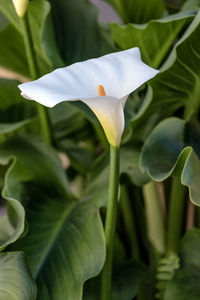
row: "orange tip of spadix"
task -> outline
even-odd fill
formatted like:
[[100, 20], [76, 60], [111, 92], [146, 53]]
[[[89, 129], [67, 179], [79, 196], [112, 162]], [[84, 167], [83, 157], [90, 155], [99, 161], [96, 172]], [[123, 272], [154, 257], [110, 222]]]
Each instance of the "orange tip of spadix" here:
[[99, 96], [106, 96], [106, 94], [103, 86], [101, 84], [100, 86], [99, 84], [98, 89]]

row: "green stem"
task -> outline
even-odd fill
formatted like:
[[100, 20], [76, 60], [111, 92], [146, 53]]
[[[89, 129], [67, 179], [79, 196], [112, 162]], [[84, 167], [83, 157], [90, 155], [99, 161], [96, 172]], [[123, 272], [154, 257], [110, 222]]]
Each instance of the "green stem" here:
[[47, 144], [51, 145], [52, 143], [51, 135], [50, 132], [49, 127], [48, 116], [46, 108], [38, 103], [37, 102], [37, 107], [38, 113], [40, 120], [41, 127], [42, 129], [43, 135], [47, 143]]
[[147, 221], [147, 227], [148, 237], [152, 244], [159, 254], [163, 254], [165, 251], [165, 229], [163, 212], [160, 199], [158, 192], [157, 187], [155, 182], [152, 181], [147, 184], [143, 186], [143, 194], [144, 198], [146, 215]]
[[118, 199], [119, 177], [119, 148], [110, 146], [110, 172], [109, 191], [108, 204], [106, 217], [105, 228], [105, 235], [107, 251], [106, 260], [102, 274], [101, 298], [101, 300], [112, 300], [112, 271], [113, 253], [115, 237], [116, 222], [117, 216]]
[[32, 38], [29, 24], [28, 19], [27, 13], [26, 13], [23, 18], [19, 19], [21, 20], [21, 25], [23, 30], [23, 34], [25, 47], [27, 59], [29, 70], [29, 74], [30, 72], [31, 79], [35, 80], [37, 78], [37, 74], [38, 74], [35, 55], [34, 56], [33, 42]]
[[136, 229], [135, 223], [134, 216], [132, 212], [132, 209], [128, 192], [127, 188], [125, 185], [121, 185], [120, 190], [121, 197], [120, 198], [120, 209], [122, 213], [123, 219], [124, 224], [126, 232], [128, 236], [128, 239], [130, 243], [131, 254], [131, 258], [136, 260], [140, 258], [139, 249], [138, 239]]
[[[37, 64], [36, 59], [34, 54], [33, 43], [31, 32], [28, 20], [28, 16], [26, 12], [23, 18], [20, 19], [23, 32], [24, 41], [26, 53], [28, 64], [30, 76], [33, 80], [37, 79], [38, 75]], [[37, 108], [43, 134], [43, 135], [45, 139], [48, 144], [51, 144], [51, 137], [50, 133], [48, 120], [46, 108], [41, 105], [37, 103]]]
[[186, 191], [186, 187], [182, 185], [181, 186], [180, 178], [178, 177], [174, 177], [172, 183], [169, 206], [168, 218], [167, 239], [167, 250], [171, 250], [172, 251], [177, 252], [183, 224], [184, 218], [184, 210], [186, 203], [186, 199], [185, 195]]

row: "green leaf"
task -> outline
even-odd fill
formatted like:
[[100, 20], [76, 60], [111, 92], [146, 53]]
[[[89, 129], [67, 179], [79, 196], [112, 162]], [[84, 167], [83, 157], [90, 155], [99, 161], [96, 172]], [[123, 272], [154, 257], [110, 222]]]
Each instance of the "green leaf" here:
[[12, 123], [0, 123], [0, 134], [6, 134], [14, 131], [17, 130], [27, 124], [33, 120], [30, 119], [28, 119], [23, 121]]
[[1, 97], [0, 106], [0, 134], [7, 134], [17, 130], [21, 128], [30, 123], [29, 127], [32, 127], [33, 121], [36, 121], [36, 117], [34, 120], [35, 110], [35, 105], [27, 102], [20, 96], [19, 90], [17, 86], [20, 83], [16, 80], [0, 79], [0, 99]]
[[46, 63], [47, 69], [42, 71], [44, 73], [48, 72], [53, 69], [64, 66], [64, 62], [62, 61], [58, 51], [54, 34], [54, 30], [50, 14], [51, 6], [49, 2], [45, 0], [35, 0], [30, 3], [28, 11], [28, 15], [31, 32], [33, 40], [33, 45], [35, 50], [39, 57], [38, 66], [41, 59]]
[[139, 162], [141, 150], [141, 145], [136, 143], [129, 143], [131, 144], [126, 144], [121, 147], [120, 152], [120, 166], [121, 174], [125, 174], [128, 175], [129, 179], [134, 185], [138, 186], [142, 186], [146, 183], [148, 182], [149, 178], [146, 174], [143, 173], [139, 165]]
[[160, 122], [150, 135], [144, 145], [141, 157], [141, 166], [153, 180], [161, 181], [167, 178], [171, 175], [180, 176], [182, 184], [188, 186], [190, 194], [190, 198], [193, 203], [200, 206], [200, 188], [199, 184], [200, 176], [200, 162], [197, 155], [200, 157], [200, 149], [198, 141], [200, 140], [200, 131], [198, 126], [192, 123], [176, 118], [170, 118]]
[[66, 153], [70, 160], [70, 165], [78, 172], [83, 174], [84, 175], [88, 172], [93, 162], [94, 154], [88, 149], [86, 147], [77, 145], [73, 140], [68, 140], [64, 141], [59, 144], [59, 148], [62, 152]]
[[122, 50], [128, 49], [134, 47], [139, 47], [142, 55], [142, 59], [148, 64], [155, 68], [159, 67], [161, 63], [168, 53], [178, 35], [183, 28], [191, 22], [194, 16], [194, 12], [187, 12], [173, 15], [157, 20], [152, 20], [146, 24], [142, 25], [126, 24], [128, 25], [121, 25], [114, 23], [109, 24], [110, 29], [112, 38], [118, 47]]
[[74, 199], [69, 190], [67, 181], [65, 177], [65, 173], [58, 159], [55, 151], [46, 145], [36, 141], [30, 136], [25, 137], [13, 136], [0, 145], [0, 159], [7, 159], [12, 155], [17, 160], [7, 176], [9, 187], [7, 192], [8, 196], [16, 199], [22, 203], [26, 210], [26, 216], [29, 228], [28, 233], [13, 245], [11, 249], [22, 250], [26, 253], [27, 260], [33, 276], [37, 283], [38, 287], [38, 299], [81, 299], [82, 291], [82, 286], [85, 280], [98, 274], [102, 268], [105, 258], [105, 245], [102, 225], [99, 214], [99, 207], [89, 201], [78, 201]]
[[186, 1], [187, 0], [164, 0], [164, 1], [166, 5], [169, 9], [169, 10], [173, 12], [174, 11], [175, 11], [179, 10]]
[[200, 267], [199, 263], [200, 259], [200, 229], [192, 229], [186, 234], [181, 243], [180, 250], [181, 268], [178, 270], [166, 289], [165, 294], [164, 300], [185, 300], [189, 299], [192, 300], [196, 300], [200, 298], [200, 288], [199, 284], [200, 276]]
[[181, 10], [181, 11], [185, 11], [195, 9], [199, 9], [200, 7], [200, 0], [189, 0], [187, 1], [186, 1]]
[[125, 24], [126, 23], [145, 23], [152, 19], [157, 19], [162, 17], [164, 13], [165, 9], [165, 7], [163, 1], [159, 0], [149, 0], [147, 5], [146, 0], [105, 0], [108, 2], [113, 5], [113, 6], [117, 11], [121, 17]]
[[5, 16], [1, 13], [0, 14], [0, 30], [4, 29], [8, 24], [9, 23]]
[[21, 31], [20, 20], [15, 10], [12, 0], [8, 0], [5, 2], [4, 0], [0, 0], [0, 10], [5, 16], [14, 26], [17, 29], [15, 30]]
[[[4, 180], [5, 184], [4, 188], [2, 192], [2, 195], [7, 201], [8, 214], [0, 218], [0, 229], [1, 227], [0, 236], [0, 250], [2, 250], [12, 243], [16, 241], [22, 234], [24, 230], [24, 221], [25, 217], [24, 210], [21, 204], [17, 200], [13, 198], [8, 196], [8, 191], [10, 183], [8, 178], [9, 174], [12, 169], [11, 165], [8, 170]], [[0, 94], [4, 97], [6, 97], [2, 99], [12, 99], [12, 101], [1, 101], [0, 116], [6, 115], [6, 109], [13, 105], [19, 103], [20, 97], [15, 94], [15, 81], [0, 79]], [[30, 122], [30, 120], [24, 120], [24, 121], [9, 123], [0, 123], [0, 133], [3, 134], [9, 133], [20, 128], [21, 127]], [[12, 165], [15, 165], [15, 161], [14, 157], [10, 156], [6, 158], [0, 157], [0, 165], [8, 165], [11, 159], [12, 161]], [[8, 116], [8, 121], [10, 121], [10, 116]]]
[[25, 261], [24, 254], [20, 252], [6, 252], [0, 254], [0, 298], [6, 300], [35, 300], [37, 295], [37, 291], [36, 286], [34, 282], [31, 277]]
[[83, 113], [81, 109], [77, 108], [73, 105], [71, 103], [63, 102], [56, 106], [52, 109], [49, 111], [52, 127], [54, 137], [58, 145], [64, 141], [70, 139], [74, 141], [77, 141], [82, 140], [89, 136], [91, 136], [92, 133], [89, 122], [86, 120], [85, 115], [87, 115]]
[[54, 0], [50, 0], [53, 10], [52, 10], [56, 32], [56, 36], [58, 45], [61, 53], [64, 60], [67, 65], [73, 63], [77, 61], [84, 60], [93, 57], [99, 56], [108, 52], [112, 52], [113, 48], [110, 42], [107, 38], [105, 29], [99, 26], [97, 20], [98, 12], [96, 7], [91, 4], [88, 0], [76, 0], [72, 1]]
[[[23, 100], [23, 99], [20, 95], [19, 90], [16, 86], [20, 83], [19, 82], [15, 80], [11, 80], [5, 79], [0, 78], [0, 99], [1, 97], [0, 106], [0, 111], [5, 111], [14, 105], [16, 105], [20, 104]], [[1, 120], [2, 122], [2, 117]]]
[[91, 167], [91, 170], [89, 174], [88, 183], [87, 187], [84, 194], [86, 199], [88, 198], [96, 204], [98, 203], [98, 205], [106, 207], [107, 203], [108, 192], [109, 172], [109, 156], [107, 152], [96, 159]]
[[[63, 63], [59, 55], [54, 35], [52, 21], [51, 23], [50, 11], [51, 7], [48, 1], [44, 0], [36, 0], [29, 3], [28, 12], [28, 17], [32, 35], [33, 44], [37, 57], [37, 63], [41, 74], [48, 72], [57, 67], [63, 66]], [[23, 29], [19, 18], [16, 13], [11, 0], [5, 1], [0, 0], [0, 11], [7, 17], [11, 24], [0, 33], [0, 64], [5, 67], [23, 75], [28, 76], [28, 69], [25, 56], [26, 57], [23, 39]]]
[[[90, 169], [93, 159], [93, 154], [88, 145], [88, 139], [91, 143], [91, 139], [94, 135], [94, 131], [91, 125], [87, 120], [84, 112], [75, 106], [70, 103], [64, 102], [58, 105], [49, 111], [50, 118], [51, 122], [52, 134], [58, 150], [67, 154], [70, 159], [70, 165], [76, 170], [84, 174]], [[95, 141], [93, 139], [92, 143]]]
[[25, 58], [25, 53], [23, 39], [20, 33], [10, 24], [7, 27], [0, 32], [0, 65], [10, 70], [28, 77], [29, 76], [28, 69]]
[[[24, 231], [24, 227], [25, 215], [24, 210], [22, 206], [19, 202], [12, 198], [7, 196], [7, 187], [8, 189], [7, 177], [5, 181], [5, 186], [2, 195], [7, 201], [8, 213], [7, 215], [0, 217], [0, 229], [1, 227], [0, 236], [0, 251], [4, 250], [7, 246], [14, 242], [22, 235]], [[0, 159], [0, 163], [2, 164], [2, 162]]]
[[185, 118], [189, 119], [193, 113], [197, 114], [199, 105], [200, 82], [199, 78], [200, 68], [200, 42], [199, 38], [200, 32], [200, 13], [199, 11], [195, 18], [182, 37], [178, 42], [163, 66], [160, 73], [152, 80], [150, 82], [151, 85], [145, 98], [142, 102], [141, 107], [136, 117], [132, 121], [132, 131], [134, 135], [134, 138], [139, 138], [145, 140], [147, 136], [152, 129], [159, 121], [172, 115], [181, 108], [184, 108], [184, 112]]

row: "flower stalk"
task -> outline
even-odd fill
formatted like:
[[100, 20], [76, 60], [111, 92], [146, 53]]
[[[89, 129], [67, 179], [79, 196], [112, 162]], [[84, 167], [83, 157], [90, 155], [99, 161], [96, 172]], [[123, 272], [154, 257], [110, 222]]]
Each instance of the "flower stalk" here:
[[[37, 64], [34, 52], [33, 46], [33, 42], [30, 28], [27, 13], [22, 17], [21, 18], [20, 17], [23, 34], [25, 47], [29, 71], [31, 79], [36, 80], [39, 74], [39, 73], [37, 69]], [[37, 103], [37, 109], [40, 121], [42, 132], [45, 139], [48, 144], [51, 144], [51, 137], [50, 133], [48, 120], [46, 108], [41, 105], [42, 104]]]
[[109, 189], [109, 193], [107, 211], [105, 225], [105, 235], [107, 251], [106, 260], [102, 274], [101, 289], [101, 300], [108, 300], [112, 299], [112, 276], [113, 254], [115, 238], [116, 222], [117, 216], [118, 200], [119, 178], [119, 148], [117, 147], [110, 146], [110, 174]]
[[129, 194], [128, 187], [124, 184], [123, 183], [120, 187], [120, 204], [119, 202], [121, 212], [122, 214], [124, 225], [130, 245], [130, 251], [131, 259], [135, 260], [139, 260], [140, 256], [138, 239], [137, 234], [135, 220], [130, 201], [135, 199], [130, 199]]
[[157, 188], [156, 183], [152, 181], [150, 181], [150, 182], [143, 186], [143, 192], [145, 207], [147, 222], [148, 236], [150, 241], [154, 247], [156, 251], [160, 254], [164, 254], [165, 252], [165, 228], [163, 212], [160, 199]]
[[172, 186], [170, 196], [169, 209], [168, 218], [167, 239], [167, 250], [177, 252], [178, 250], [179, 243], [181, 236], [182, 228], [184, 221], [184, 212], [186, 204], [186, 187], [181, 184], [180, 179], [181, 178], [175, 177], [174, 177], [172, 182]]

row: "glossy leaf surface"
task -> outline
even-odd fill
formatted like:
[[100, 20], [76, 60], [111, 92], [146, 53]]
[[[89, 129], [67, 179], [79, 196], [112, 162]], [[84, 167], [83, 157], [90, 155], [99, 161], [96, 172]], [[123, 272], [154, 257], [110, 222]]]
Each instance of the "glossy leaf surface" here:
[[11, 247], [16, 250], [22, 250], [26, 253], [27, 261], [33, 275], [37, 282], [38, 288], [38, 299], [61, 299], [65, 297], [73, 299], [81, 299], [82, 291], [82, 286], [85, 280], [98, 274], [102, 267], [105, 257], [105, 251], [104, 238], [99, 213], [99, 208], [87, 201], [76, 201], [72, 196], [69, 190], [67, 181], [63, 170], [55, 152], [47, 146], [41, 143], [34, 141], [28, 136], [25, 138], [18, 136], [9, 139], [2, 143], [0, 149], [0, 159], [4, 161], [9, 159], [10, 156], [15, 157], [16, 161], [11, 167], [10, 171], [7, 177], [9, 184], [7, 188], [7, 194], [9, 198], [13, 197], [17, 203], [21, 202], [25, 208], [28, 225], [28, 233]]
[[111, 35], [113, 40], [119, 48], [123, 50], [128, 49], [134, 47], [139, 47], [142, 55], [142, 59], [148, 64], [155, 68], [158, 68], [170, 50], [177, 36], [184, 27], [187, 24], [192, 21], [194, 16], [194, 12], [187, 12], [169, 16], [158, 20], [152, 20], [145, 25], [129, 24], [125, 25], [121, 25], [114, 23], [109, 24]]
[[53, 10], [53, 17], [56, 34], [57, 42], [61, 53], [64, 60], [67, 65], [71, 64], [77, 61], [84, 60], [92, 57], [96, 57], [109, 52], [113, 51], [112, 43], [108, 41], [107, 35], [105, 29], [101, 28], [98, 24], [97, 19], [98, 12], [96, 7], [91, 4], [88, 0], [78, 0], [70, 1], [54, 0], [50, 0]]
[[200, 131], [198, 126], [189, 122], [187, 122], [177, 118], [170, 118], [161, 122], [152, 132], [144, 145], [141, 158], [141, 166], [149, 175], [153, 180], [161, 181], [167, 178], [171, 175], [180, 176], [182, 184], [189, 187], [190, 197], [195, 204], [200, 205], [200, 191], [199, 187], [200, 173], [200, 162], [198, 157], [200, 154], [200, 147], [198, 142], [200, 137]]
[[198, 47], [199, 42], [200, 24], [200, 13], [199, 11], [195, 18], [181, 38], [175, 46], [162, 68], [160, 73], [150, 82], [150, 87], [146, 96], [141, 102], [141, 106], [136, 116], [132, 120], [132, 133], [134, 134], [134, 138], [146, 139], [148, 134], [159, 121], [167, 117], [171, 116], [179, 110], [184, 109], [185, 118], [189, 119], [193, 113], [196, 114], [198, 110], [199, 102], [198, 97], [200, 89], [198, 75], [200, 71], [200, 58], [199, 51], [200, 47]]

